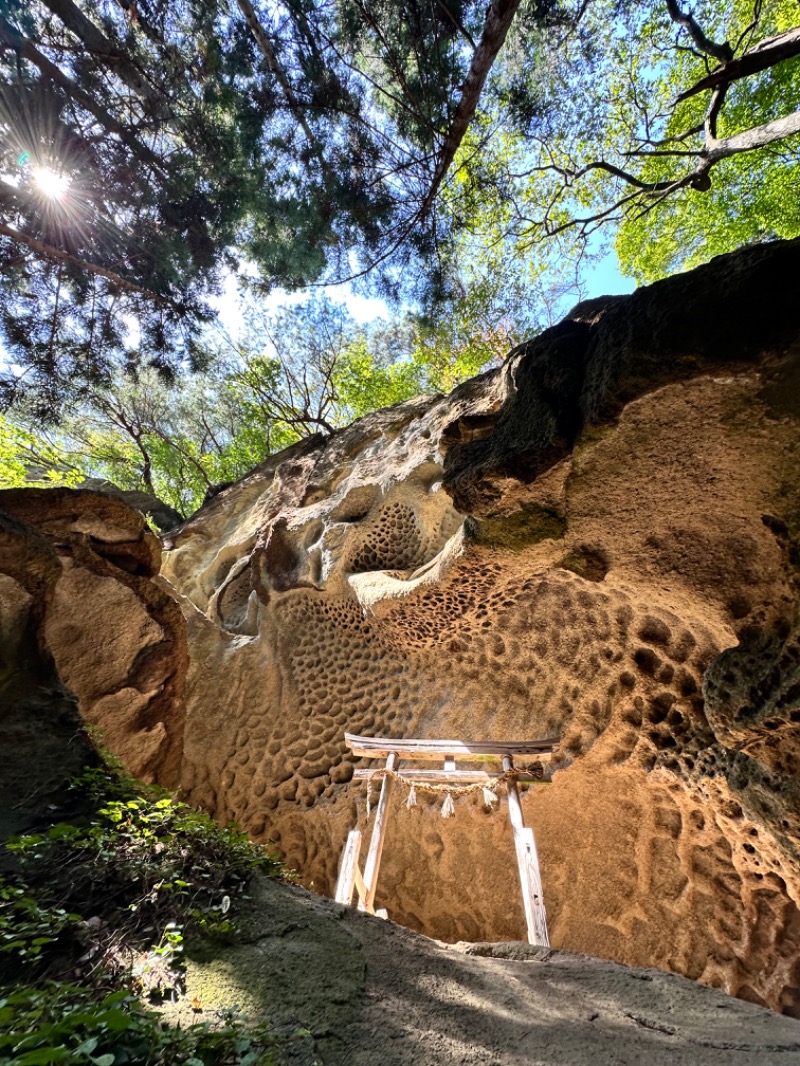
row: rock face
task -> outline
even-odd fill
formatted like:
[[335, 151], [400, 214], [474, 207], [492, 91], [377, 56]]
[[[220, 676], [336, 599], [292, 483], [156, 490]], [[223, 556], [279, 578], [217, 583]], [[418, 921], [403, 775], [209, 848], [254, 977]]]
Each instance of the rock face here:
[[[163, 571], [175, 593], [154, 581], [158, 550], [139, 519], [115, 500], [90, 494], [2, 494], [0, 507], [48, 536], [51, 549], [42, 630], [61, 677], [134, 770], [182, 787], [189, 800], [278, 843], [306, 885], [330, 894], [348, 829], [367, 828], [364, 789], [355, 785], [343, 734], [498, 740], [556, 736], [559, 748], [552, 782], [532, 786], [523, 797], [525, 819], [536, 831], [553, 946], [674, 971], [748, 999], [800, 1016], [800, 705], [798, 599], [800, 512], [800, 242], [755, 247], [627, 296], [582, 305], [565, 321], [511, 354], [505, 366], [440, 397], [423, 398], [377, 413], [326, 439], [314, 438], [271, 458], [241, 482], [223, 491], [164, 542]], [[489, 813], [474, 796], [457, 799], [455, 819], [441, 820], [438, 803], [420, 796], [417, 808], [394, 804], [377, 899], [395, 920], [443, 940], [522, 939], [525, 929], [506, 810]], [[184, 683], [184, 623], [191, 656]]]
[[[153, 580], [160, 567], [161, 551], [158, 539], [147, 530], [143, 517], [112, 496], [87, 491], [31, 489], [0, 491], [0, 630], [5, 636], [0, 667], [0, 695], [3, 711], [1, 728], [8, 732], [12, 751], [18, 729], [31, 729], [31, 721], [43, 732], [38, 758], [53, 771], [53, 784], [76, 770], [84, 753], [72, 715], [76, 699], [83, 722], [102, 727], [104, 741], [138, 777], [175, 786], [179, 784], [183, 737], [182, 700], [186, 667], [185, 624], [173, 596]], [[36, 766], [11, 767], [6, 758], [0, 793], [30, 791], [41, 808], [41, 797], [35, 784]], [[56, 753], [50, 761], [46, 749], [55, 745]], [[28, 783], [15, 783], [15, 773]]]
[[284, 1066], [419, 1066], [761, 1066], [796, 1066], [800, 1061], [800, 1023], [654, 969], [632, 969], [586, 956], [517, 943], [443, 946], [396, 926], [285, 885], [267, 882], [251, 887], [251, 900], [236, 910], [240, 931], [237, 945], [189, 956], [185, 995], [166, 1011], [173, 1021], [188, 1025], [197, 1020], [188, 1003], [201, 1001], [205, 1020], [223, 1016], [235, 1003], [244, 1016], [268, 1021], [277, 1038], [276, 1062]]
[[[566, 321], [511, 354], [505, 366], [440, 397], [423, 398], [368, 417], [326, 440], [315, 438], [273, 458], [208, 504], [165, 544], [164, 572], [182, 598], [191, 649], [182, 783], [191, 800], [279, 844], [306, 884], [330, 894], [347, 830], [366, 823], [364, 789], [354, 785], [343, 733], [475, 739], [559, 738], [553, 783], [530, 787], [523, 800], [526, 820], [536, 831], [552, 944], [633, 964], [666, 968], [781, 1010], [800, 1014], [800, 813], [797, 607], [800, 428], [800, 244], [757, 247], [628, 296], [581, 305]], [[452, 821], [422, 797], [414, 810], [396, 800], [377, 896], [395, 920], [442, 939], [492, 940], [525, 936], [511, 841], [504, 811], [489, 815], [474, 798], [458, 799]]]
[[103, 493], [121, 500], [150, 519], [161, 533], [170, 530], [181, 524], [183, 518], [176, 510], [154, 495], [141, 491], [121, 489], [112, 483], [104, 479], [87, 478], [82, 481], [78, 487], [82, 490], [86, 490]]

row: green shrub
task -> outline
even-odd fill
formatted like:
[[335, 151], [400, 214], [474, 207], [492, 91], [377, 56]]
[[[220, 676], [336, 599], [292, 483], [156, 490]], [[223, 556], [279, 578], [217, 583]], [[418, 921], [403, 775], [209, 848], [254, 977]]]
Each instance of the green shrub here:
[[[247, 883], [256, 871], [279, 877], [283, 869], [273, 853], [249, 840], [237, 827], [220, 827], [204, 814], [152, 787], [137, 786], [112, 772], [94, 770], [81, 779], [79, 785], [96, 796], [111, 795], [84, 827], [58, 823], [45, 832], [13, 838], [5, 846], [16, 855], [22, 877], [46, 906], [72, 912], [80, 910], [88, 921], [100, 916], [105, 925], [112, 925], [129, 947], [141, 947], [144, 940], [154, 945], [151, 952], [160, 957], [179, 954], [182, 932], [193, 929], [228, 939], [234, 934], [237, 903], [246, 896]], [[118, 944], [110, 953], [119, 955]]]
[[48, 1066], [55, 1063], [64, 1066], [195, 1066], [267, 1066], [273, 1061], [269, 1048], [270, 1038], [265, 1025], [247, 1028], [231, 1019], [218, 1026], [198, 1022], [182, 1029], [166, 1026], [154, 1011], [147, 1011], [132, 994], [123, 989], [101, 997], [89, 989], [70, 983], [48, 982], [38, 988], [23, 987], [0, 999], [0, 1066]]

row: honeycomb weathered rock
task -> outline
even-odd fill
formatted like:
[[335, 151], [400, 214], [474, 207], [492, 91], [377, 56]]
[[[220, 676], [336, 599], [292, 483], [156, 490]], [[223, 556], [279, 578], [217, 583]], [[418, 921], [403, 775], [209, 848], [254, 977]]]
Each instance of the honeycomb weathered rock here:
[[[797, 645], [794, 637], [800, 497], [796, 485], [800, 424], [788, 390], [798, 362], [798, 244], [754, 249], [624, 298], [595, 304], [511, 355], [506, 366], [441, 398], [423, 399], [370, 416], [347, 430], [272, 458], [243, 482], [224, 492], [174, 535], [165, 555], [165, 572], [184, 598], [192, 648], [183, 783], [191, 799], [279, 844], [306, 884], [331, 892], [345, 833], [366, 814], [342, 734], [476, 738], [559, 737], [559, 768], [551, 784], [531, 787], [522, 802], [538, 841], [553, 943], [633, 963], [659, 965], [789, 1011], [800, 1012], [800, 910]], [[443, 939], [492, 939], [524, 935], [506, 818], [464, 798], [450, 822], [422, 799], [413, 811], [395, 804], [378, 895], [394, 918]]]

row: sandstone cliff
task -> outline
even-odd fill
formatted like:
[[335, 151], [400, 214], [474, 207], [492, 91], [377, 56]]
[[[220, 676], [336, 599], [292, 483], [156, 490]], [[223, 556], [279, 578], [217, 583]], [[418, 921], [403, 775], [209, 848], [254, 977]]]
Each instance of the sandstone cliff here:
[[[75, 739], [71, 705], [76, 697], [83, 722], [102, 728], [105, 741], [137, 776], [173, 787], [179, 786], [184, 727], [183, 704], [187, 660], [185, 625], [174, 596], [155, 582], [161, 559], [161, 546], [141, 515], [111, 495], [62, 488], [0, 491], [0, 697], [3, 713], [0, 722], [6, 755], [0, 804], [18, 810], [20, 795], [31, 794], [31, 810], [43, 807], [42, 789], [58, 788], [83, 758], [83, 744]], [[41, 745], [35, 758], [20, 766], [9, 759], [18, 731], [40, 730]]]
[[[181, 785], [191, 801], [278, 843], [307, 886], [330, 893], [347, 829], [366, 821], [363, 789], [354, 785], [343, 733], [481, 739], [559, 738], [553, 782], [530, 787], [523, 800], [526, 820], [536, 831], [553, 945], [676, 972], [774, 1008], [800, 1015], [800, 649], [797, 608], [800, 519], [800, 242], [756, 247], [627, 296], [581, 305], [566, 321], [511, 354], [505, 366], [440, 397], [422, 398], [376, 414], [327, 439], [315, 438], [276, 456], [213, 500], [165, 541], [161, 581], [154, 558], [108, 546], [133, 543], [130, 531], [97, 534], [62, 501], [52, 519], [37, 518], [45, 497], [0, 497], [0, 506], [55, 540], [60, 574], [49, 603], [46, 643], [86, 714], [138, 771]], [[377, 900], [399, 922], [444, 940], [498, 940], [525, 936], [506, 815], [464, 797], [450, 821], [423, 800], [411, 811], [396, 803]], [[101, 682], [79, 648], [93, 616], [115, 650]]]

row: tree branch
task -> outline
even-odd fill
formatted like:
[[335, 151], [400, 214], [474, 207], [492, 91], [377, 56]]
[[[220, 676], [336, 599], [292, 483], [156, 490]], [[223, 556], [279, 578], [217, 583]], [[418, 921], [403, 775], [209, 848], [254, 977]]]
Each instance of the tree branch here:
[[85, 272], [103, 277], [118, 288], [144, 297], [162, 306], [177, 306], [172, 300], [132, 283], [117, 273], [99, 264], [80, 258], [30, 236], [0, 221], [0, 236], [5, 236], [25, 246], [35, 253], [60, 263], [67, 263], [76, 267]]
[[800, 54], [800, 27], [796, 27], [762, 42], [737, 59], [731, 59], [676, 97], [676, 103], [687, 99], [701, 92], [763, 71], [788, 59]]
[[703, 154], [709, 166], [729, 156], [762, 148], [778, 140], [800, 133], [800, 109], [788, 115], [742, 132], [733, 136], [718, 140], [712, 140]]
[[473, 38], [460, 18], [453, 12], [448, 7], [444, 0], [435, 0], [437, 6], [443, 13], [447, 19], [462, 36], [467, 40], [471, 47], [475, 50], [477, 46]]
[[290, 82], [279, 62], [271, 42], [254, 9], [250, 0], [237, 0], [238, 5], [255, 40], [266, 60], [269, 68], [276, 79], [293, 116], [303, 130], [309, 143], [319, 158], [323, 159], [321, 149], [298, 101]]
[[718, 44], [706, 36], [691, 13], [686, 13], [681, 10], [676, 0], [666, 0], [666, 5], [669, 15], [673, 22], [686, 29], [697, 47], [703, 52], [725, 64], [733, 58], [733, 52], [728, 42]]
[[75, 82], [45, 56], [0, 14], [0, 44], [14, 51], [24, 59], [36, 66], [43, 75], [62, 88], [103, 126], [121, 139], [137, 158], [153, 167], [163, 174], [163, 164], [161, 159], [133, 135], [130, 129], [115, 119]]
[[121, 49], [117, 48], [99, 28], [70, 0], [42, 0], [46, 5], [83, 44], [90, 53], [103, 57], [120, 79], [151, 105], [155, 105], [160, 99], [159, 95]]

